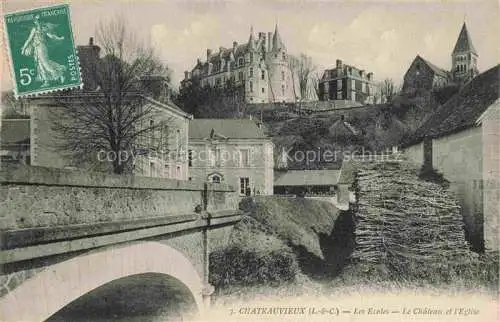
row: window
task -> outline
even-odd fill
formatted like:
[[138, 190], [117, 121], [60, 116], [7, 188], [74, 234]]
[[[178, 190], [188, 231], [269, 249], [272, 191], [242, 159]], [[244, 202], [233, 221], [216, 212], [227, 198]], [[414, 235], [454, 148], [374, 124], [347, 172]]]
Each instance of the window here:
[[351, 81], [351, 89], [355, 89], [355, 84], [356, 86], [355, 81], [353, 78]]
[[166, 153], [168, 152], [169, 144], [169, 129], [168, 125], [164, 125], [162, 126], [161, 137], [161, 147], [163, 151], [161, 152]]
[[282, 93], [283, 97], [285, 94], [285, 86], [286, 85], [282, 84]]
[[261, 79], [264, 80], [265, 78], [265, 70], [262, 70], [261, 73]]
[[281, 71], [281, 80], [284, 81], [285, 79], [285, 71]]
[[240, 177], [240, 194], [242, 195], [249, 196], [251, 195], [251, 191], [249, 183], [249, 178], [247, 177]]
[[362, 89], [361, 87], [362, 92], [366, 92], [366, 83], [362, 82]]
[[164, 168], [164, 177], [170, 178], [168, 177], [170, 177], [170, 167], [167, 163]]
[[191, 167], [193, 166], [193, 152], [190, 148], [190, 150], [188, 150], [188, 166]]
[[243, 57], [240, 57], [238, 60], [238, 64], [239, 66], [243, 66], [244, 65], [244, 61]]
[[176, 179], [181, 179], [181, 168], [182, 167], [178, 166], [176, 168]]
[[253, 92], [253, 83], [251, 80], [249, 83], [249, 91], [252, 92]]
[[342, 91], [338, 91], [337, 94], [337, 99], [340, 100], [342, 99]]
[[286, 59], [286, 55], [285, 52], [282, 52], [282, 59], [285, 60]]
[[222, 79], [218, 78], [216, 80], [216, 85], [219, 86], [221, 85], [221, 80]]
[[249, 166], [249, 150], [247, 149], [241, 149], [240, 152], [240, 167], [245, 167]]
[[176, 155], [178, 158], [180, 154], [181, 144], [180, 136], [180, 132], [179, 128], [176, 132]]
[[261, 90], [263, 94], [264, 92], [265, 94], [265, 88], [263, 86]]
[[253, 53], [250, 53], [250, 62], [253, 62]]
[[253, 67], [250, 67], [249, 72], [249, 77], [253, 77]]
[[337, 81], [337, 90], [341, 90], [342, 88], [342, 80], [340, 79], [338, 80]]
[[217, 183], [217, 184], [221, 182], [221, 180], [220, 176], [216, 175], [215, 175], [213, 176], [212, 177], [212, 183]]
[[154, 162], [150, 162], [150, 176], [153, 177], [157, 177], [158, 175], [156, 165]]
[[243, 72], [240, 71], [238, 74], [238, 79], [241, 81], [243, 81]]
[[351, 93], [351, 100], [354, 101], [356, 100], [356, 93], [357, 92], [353, 91]]

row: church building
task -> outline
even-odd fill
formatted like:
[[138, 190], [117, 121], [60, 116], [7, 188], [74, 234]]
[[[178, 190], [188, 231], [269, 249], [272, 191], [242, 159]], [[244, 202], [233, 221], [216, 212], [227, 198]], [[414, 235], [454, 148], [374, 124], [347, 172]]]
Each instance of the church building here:
[[477, 66], [478, 56], [477, 52], [473, 44], [465, 23], [464, 22], [456, 43], [451, 54], [451, 70], [448, 71], [433, 64], [418, 54], [404, 76], [403, 92], [408, 93], [414, 92], [418, 90], [427, 90], [438, 89], [450, 85], [463, 85], [479, 74]]

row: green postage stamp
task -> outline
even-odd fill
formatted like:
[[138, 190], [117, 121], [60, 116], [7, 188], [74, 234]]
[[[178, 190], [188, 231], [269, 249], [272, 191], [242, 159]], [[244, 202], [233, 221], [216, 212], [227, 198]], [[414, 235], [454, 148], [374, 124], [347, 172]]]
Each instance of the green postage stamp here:
[[59, 5], [6, 14], [4, 18], [7, 43], [9, 47], [13, 82], [16, 97], [52, 92], [58, 90], [79, 87], [83, 86], [80, 71], [78, 58], [75, 48], [71, 23], [69, 6], [67, 4]]

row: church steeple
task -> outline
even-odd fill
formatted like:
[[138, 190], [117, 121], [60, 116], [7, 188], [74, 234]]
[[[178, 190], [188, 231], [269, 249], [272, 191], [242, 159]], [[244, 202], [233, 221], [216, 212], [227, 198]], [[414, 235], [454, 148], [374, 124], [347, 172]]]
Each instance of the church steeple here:
[[464, 22], [458, 38], [453, 51], [453, 54], [467, 52], [471, 52], [477, 55], [476, 49], [474, 47], [466, 26], [466, 23]]
[[464, 22], [456, 43], [453, 50], [452, 54], [452, 69], [453, 77], [456, 82], [461, 83], [466, 82], [478, 74], [477, 63], [478, 55], [476, 50], [472, 43], [472, 41], [466, 26], [466, 23]]

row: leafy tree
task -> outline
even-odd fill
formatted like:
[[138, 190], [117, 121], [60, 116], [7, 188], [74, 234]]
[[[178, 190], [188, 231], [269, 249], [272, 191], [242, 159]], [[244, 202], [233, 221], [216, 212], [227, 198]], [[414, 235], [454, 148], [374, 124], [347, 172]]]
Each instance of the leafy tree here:
[[185, 111], [199, 118], [230, 118], [243, 116], [245, 112], [244, 90], [243, 86], [238, 86], [233, 80], [229, 80], [222, 86], [210, 86], [212, 85], [201, 86], [199, 80], [194, 79], [190, 85], [182, 89], [176, 99], [176, 103], [180, 105]]

